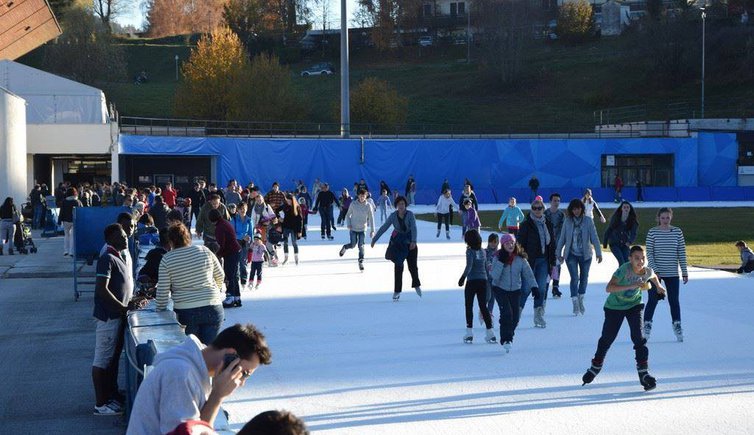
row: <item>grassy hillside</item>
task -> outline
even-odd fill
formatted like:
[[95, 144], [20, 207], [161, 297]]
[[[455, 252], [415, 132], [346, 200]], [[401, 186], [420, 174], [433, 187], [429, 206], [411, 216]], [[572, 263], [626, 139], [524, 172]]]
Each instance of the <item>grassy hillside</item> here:
[[[687, 246], [688, 263], [692, 265], [740, 265], [740, 256], [734, 245], [735, 241], [751, 236], [751, 232], [744, 230], [750, 228], [751, 208], [741, 208], [681, 208], [675, 209], [672, 224], [679, 227], [683, 230]], [[636, 209], [640, 224], [636, 243], [644, 245], [647, 231], [655, 225], [655, 209]], [[484, 230], [496, 230], [501, 211], [480, 211], [480, 218]], [[599, 237], [602, 241], [606, 226], [597, 219], [596, 224]], [[604, 211], [608, 220], [613, 211], [613, 207], [604, 204]], [[434, 215], [422, 214], [417, 217], [421, 219], [435, 221]], [[754, 240], [746, 240], [750, 245]]]

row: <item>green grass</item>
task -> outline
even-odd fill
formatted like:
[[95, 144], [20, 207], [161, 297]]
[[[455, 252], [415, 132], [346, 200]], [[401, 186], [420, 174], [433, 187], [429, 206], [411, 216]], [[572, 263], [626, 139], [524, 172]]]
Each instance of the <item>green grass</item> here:
[[[701, 266], [740, 265], [740, 255], [734, 245], [735, 241], [743, 239], [750, 243], [754, 243], [754, 235], [751, 230], [752, 209], [743, 207], [735, 208], [703, 208], [692, 207], [675, 209], [672, 225], [679, 227], [683, 230], [687, 247], [688, 264]], [[636, 243], [643, 245], [649, 229], [655, 226], [655, 209], [637, 209], [640, 225]], [[480, 214], [483, 230], [491, 230], [496, 227], [503, 207], [500, 211], [481, 211]], [[607, 226], [596, 219], [597, 230], [601, 240]], [[421, 214], [416, 217], [423, 220], [435, 221], [435, 216], [430, 214]], [[604, 210], [608, 221], [613, 209]]]

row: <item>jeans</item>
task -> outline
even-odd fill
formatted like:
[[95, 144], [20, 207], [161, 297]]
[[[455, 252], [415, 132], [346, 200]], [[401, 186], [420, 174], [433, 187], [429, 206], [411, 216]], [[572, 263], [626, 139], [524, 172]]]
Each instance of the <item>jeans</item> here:
[[[677, 277], [658, 277], [665, 285], [667, 292], [667, 299], [670, 306], [672, 322], [681, 321], [681, 314], [679, 296], [680, 279]], [[655, 310], [658, 302], [657, 290], [653, 283], [651, 288], [648, 292], [648, 301], [645, 309], [644, 316], [644, 321], [652, 321]]]
[[[535, 260], [532, 268], [538, 289], [538, 295], [535, 299], [534, 304], [534, 309], [543, 306], [545, 301], [547, 298], [547, 280], [549, 272], [549, 266], [546, 258], [540, 257]], [[526, 302], [531, 293], [531, 288], [534, 287], [533, 283], [526, 282], [522, 282], [520, 305], [522, 310], [525, 306]]]
[[240, 281], [242, 285], [246, 284], [248, 280], [248, 251], [249, 249], [247, 244], [244, 240], [239, 240], [238, 242], [242, 247], [240, 254], [239, 263], [239, 271]]
[[409, 206], [410, 205], [415, 205], [415, 192], [409, 192], [408, 197]]
[[437, 230], [440, 231], [443, 223], [444, 223], [446, 231], [446, 232], [449, 231], [450, 213], [444, 213], [446, 214], [438, 213], [437, 214]]
[[[412, 278], [412, 282], [411, 287], [413, 288], [420, 287], [421, 285], [418, 274], [418, 268], [417, 264], [418, 254], [418, 246], [414, 249], [409, 251], [406, 261]], [[404, 263], [399, 264], [395, 263], [394, 266], [394, 291], [398, 293], [402, 293], [402, 277], [404, 269]]]
[[646, 339], [643, 338], [641, 324], [641, 312], [644, 305], [640, 304], [627, 310], [615, 310], [604, 307], [605, 315], [605, 319], [603, 325], [602, 334], [598, 342], [598, 346], [594, 358], [598, 363], [603, 361], [610, 347], [616, 338], [625, 317], [629, 326], [631, 339], [634, 345], [636, 364], [647, 364], [649, 352], [646, 343]]
[[33, 220], [32, 224], [34, 229], [38, 229], [41, 228], [44, 214], [45, 208], [42, 204], [38, 204], [33, 207]]
[[509, 291], [504, 290], [498, 287], [492, 286], [492, 292], [494, 297], [498, 304], [499, 310], [500, 338], [500, 343], [512, 342], [514, 337], [515, 329], [519, 321], [520, 312], [519, 307], [519, 302], [521, 298], [521, 290]]
[[186, 335], [193, 334], [205, 345], [209, 345], [217, 335], [224, 319], [224, 311], [221, 305], [210, 305], [188, 309], [175, 309], [177, 320], [186, 327], [185, 330]]
[[288, 252], [288, 240], [290, 237], [293, 248], [295, 254], [298, 254], [297, 233], [293, 229], [285, 228], [283, 230], [283, 249], [285, 254], [289, 253]]
[[227, 294], [234, 296], [240, 297], [239, 276], [240, 250], [239, 252], [231, 253], [223, 257], [223, 267], [227, 284]]
[[629, 248], [626, 244], [616, 243], [610, 243], [609, 246], [611, 251], [617, 260], [619, 265], [621, 265], [629, 261]]
[[466, 282], [464, 294], [465, 298], [465, 310], [466, 324], [467, 328], [473, 328], [473, 303], [475, 296], [487, 329], [491, 329], [492, 326], [490, 314], [487, 308], [486, 299], [486, 294], [487, 280], [483, 280], [476, 279], [474, 280], [469, 280]]
[[591, 264], [591, 258], [586, 260], [582, 257], [579, 256], [569, 255], [566, 262], [570, 277], [570, 287], [571, 297], [574, 297], [585, 294], [588, 283], [588, 277]]
[[[5, 241], [7, 246], [8, 252], [11, 253], [13, 252], [14, 244], [14, 240], [16, 228], [14, 223], [12, 219], [3, 219], [0, 222], [0, 241]], [[3, 248], [0, 246], [0, 250]]]
[[384, 222], [387, 218], [388, 215], [386, 206], [381, 206], [380, 209], [380, 215], [381, 223], [385, 223]]
[[321, 233], [324, 237], [325, 233], [329, 237], [331, 234], [331, 225], [333, 210], [332, 212], [332, 207], [320, 207], [319, 211], [321, 219]]
[[364, 250], [365, 236], [365, 232], [349, 231], [350, 239], [350, 243], [342, 246], [346, 249], [351, 249], [358, 246], [359, 256], [359, 262], [362, 262], [364, 258]]
[[64, 232], [64, 253], [68, 254], [73, 255], [74, 245], [74, 232], [73, 230], [74, 226], [73, 222], [63, 222]]

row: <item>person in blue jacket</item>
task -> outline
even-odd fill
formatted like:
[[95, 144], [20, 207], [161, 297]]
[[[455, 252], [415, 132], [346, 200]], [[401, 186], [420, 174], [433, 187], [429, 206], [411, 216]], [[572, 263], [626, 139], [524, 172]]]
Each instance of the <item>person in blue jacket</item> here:
[[507, 229], [507, 232], [517, 236], [520, 224], [525, 218], [525, 217], [522, 211], [516, 204], [516, 198], [512, 196], [509, 200], [509, 204], [502, 214], [498, 224], [500, 231]]
[[247, 203], [243, 201], [237, 204], [229, 204], [228, 209], [230, 216], [230, 222], [235, 231], [237, 240], [241, 248], [239, 266], [240, 281], [242, 290], [247, 290], [248, 274], [248, 252], [253, 234], [253, 228], [251, 224], [252, 220], [247, 215]]

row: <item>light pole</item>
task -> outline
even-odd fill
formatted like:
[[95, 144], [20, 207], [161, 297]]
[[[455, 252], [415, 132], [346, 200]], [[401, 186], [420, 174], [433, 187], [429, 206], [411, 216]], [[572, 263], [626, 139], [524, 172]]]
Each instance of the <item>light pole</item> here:
[[706, 11], [704, 6], [700, 8], [701, 12], [702, 22], [702, 54], [701, 77], [701, 118], [704, 119], [705, 113], [705, 55], [706, 47], [705, 41], [706, 15]]
[[176, 54], [174, 58], [175, 60], [175, 80], [178, 81], [179, 79], [179, 65], [178, 67], [179, 56]]
[[470, 24], [470, 19], [471, 5], [469, 1], [466, 2], [467, 8], [466, 7], [467, 21], [467, 63], [470, 64], [470, 46], [471, 42], [470, 37], [471, 39]]
[[341, 63], [341, 138], [350, 138], [350, 108], [349, 101], [350, 97], [349, 84], [349, 64], [348, 39], [347, 16], [347, 8], [346, 4], [347, 0], [341, 0]]

